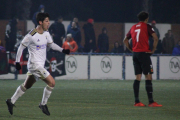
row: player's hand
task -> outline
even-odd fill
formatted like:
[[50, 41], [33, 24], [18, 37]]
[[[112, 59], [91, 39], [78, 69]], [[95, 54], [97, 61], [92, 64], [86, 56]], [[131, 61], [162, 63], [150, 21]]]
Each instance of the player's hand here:
[[149, 51], [151, 52], [145, 52], [150, 54], [150, 55], [154, 54], [154, 51]]
[[16, 69], [19, 70], [21, 69], [21, 66], [19, 62], [16, 62]]
[[63, 49], [62, 52], [66, 54], [69, 54], [70, 52], [70, 50], [68, 49]]

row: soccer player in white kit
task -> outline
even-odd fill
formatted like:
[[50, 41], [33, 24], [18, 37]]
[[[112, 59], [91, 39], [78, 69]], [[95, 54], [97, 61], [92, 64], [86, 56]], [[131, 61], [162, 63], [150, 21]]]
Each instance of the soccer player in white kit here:
[[20, 46], [18, 49], [16, 57], [16, 69], [19, 70], [21, 69], [20, 63], [20, 59], [23, 51], [26, 47], [28, 48], [29, 56], [27, 67], [28, 69], [27, 77], [22, 85], [19, 86], [14, 94], [11, 98], [12, 99], [7, 99], [6, 102], [9, 111], [12, 116], [13, 112], [13, 109], [14, 105], [18, 98], [22, 96], [25, 92], [28, 89], [32, 87], [32, 86], [39, 78], [43, 80], [47, 85], [44, 89], [42, 100], [39, 106], [43, 113], [47, 115], [50, 115], [49, 110], [48, 112], [47, 102], [55, 85], [55, 81], [48, 71], [44, 68], [44, 66], [46, 58], [46, 48], [47, 46], [53, 49], [54, 50], [68, 54], [70, 53], [70, 50], [61, 48], [57, 44], [53, 43], [53, 41], [48, 31], [47, 31], [49, 27], [50, 22], [49, 21], [49, 14], [47, 13], [38, 13], [36, 18], [37, 20], [38, 26], [27, 34], [22, 41]]

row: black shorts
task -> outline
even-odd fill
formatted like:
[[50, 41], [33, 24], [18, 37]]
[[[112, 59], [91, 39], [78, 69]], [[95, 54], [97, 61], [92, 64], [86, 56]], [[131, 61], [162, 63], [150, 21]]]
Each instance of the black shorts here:
[[133, 52], [133, 63], [134, 67], [135, 75], [140, 74], [144, 73], [142, 74], [146, 75], [149, 74], [153, 74], [153, 68], [150, 56], [151, 56], [151, 54], [143, 52]]

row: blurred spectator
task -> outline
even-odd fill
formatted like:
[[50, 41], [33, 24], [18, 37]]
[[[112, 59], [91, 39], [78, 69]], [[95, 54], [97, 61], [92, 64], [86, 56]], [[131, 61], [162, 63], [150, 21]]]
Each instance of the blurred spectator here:
[[84, 51], [87, 52], [94, 52], [96, 49], [96, 43], [95, 32], [93, 27], [94, 21], [93, 19], [88, 19], [87, 23], [86, 24], [85, 23], [83, 27], [85, 36], [85, 40]]
[[72, 21], [71, 21], [67, 28], [67, 32], [71, 29], [72, 25], [72, 22], [75, 22], [76, 23], [76, 27], [80, 30], [80, 27], [78, 23], [78, 18], [76, 17], [72, 19], [74, 20]]
[[62, 48], [67, 49], [71, 50], [70, 51], [70, 53], [76, 52], [78, 48], [78, 45], [77, 44], [72, 37], [72, 34], [67, 34], [67, 36], [66, 40], [63, 44]]
[[17, 25], [19, 20], [16, 18], [14, 18], [10, 21], [9, 22], [6, 26], [5, 36], [6, 46], [6, 50], [9, 51], [14, 51], [14, 44], [15, 46], [17, 35], [16, 37], [17, 29]]
[[164, 38], [163, 39], [162, 43], [163, 49], [163, 53], [168, 54], [172, 54], [173, 49], [175, 45], [174, 46], [175, 39], [174, 41], [174, 36], [172, 35], [172, 31], [170, 30], [168, 30], [168, 33], [166, 33]]
[[14, 51], [17, 51], [18, 47], [19, 47], [21, 42], [24, 37], [22, 34], [22, 30], [19, 29], [17, 33], [17, 37], [15, 46], [14, 47]]
[[121, 42], [120, 44], [116, 41], [114, 44], [114, 48], [110, 51], [113, 53], [124, 53], [124, 48]]
[[98, 44], [99, 52], [102, 53], [108, 53], [109, 47], [109, 38], [107, 34], [107, 30], [104, 26], [104, 28], [102, 28], [102, 32], [98, 37]]
[[36, 17], [37, 13], [42, 12], [40, 13], [44, 13], [45, 9], [45, 6], [44, 5], [40, 5], [37, 12], [35, 12], [33, 16], [32, 21], [34, 23], [35, 27], [36, 28], [38, 24], [37, 25]]
[[6, 26], [5, 35], [6, 46], [5, 46], [7, 51], [10, 51], [10, 45], [9, 47], [10, 41], [10, 35], [11, 29], [10, 24], [11, 26], [11, 19]]
[[54, 23], [53, 22], [49, 29], [49, 31], [53, 38], [54, 43], [55, 43], [60, 46], [62, 46], [62, 43], [65, 36], [65, 28], [63, 23], [62, 25], [63, 20], [63, 16], [62, 18], [61, 16], [57, 18]]
[[76, 22], [72, 22], [72, 26], [71, 27], [67, 32], [68, 35], [69, 33], [72, 34], [73, 39], [75, 40], [78, 46], [78, 52], [82, 52], [82, 48], [83, 48], [81, 45], [81, 32], [79, 28], [77, 27]]
[[180, 55], [180, 41], [178, 41], [178, 43], [174, 48], [172, 54], [173, 55]]
[[160, 37], [160, 34], [158, 28], [156, 26], [156, 21], [154, 19], [151, 23], [151, 25], [155, 32], [159, 40]]
[[[158, 28], [156, 26], [156, 21], [154, 19], [151, 23], [151, 25], [154, 30], [154, 31], [156, 34], [159, 40], [160, 37], [160, 34]], [[151, 51], [153, 47], [153, 41], [154, 41], [152, 37], [149, 37], [149, 44]]]
[[1, 39], [0, 41], [0, 52], [6, 52], [6, 50], [3, 46]]

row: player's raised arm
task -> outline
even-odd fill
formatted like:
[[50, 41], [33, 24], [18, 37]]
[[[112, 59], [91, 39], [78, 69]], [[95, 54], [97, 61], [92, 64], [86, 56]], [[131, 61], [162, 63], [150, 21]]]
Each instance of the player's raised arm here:
[[71, 53], [70, 52], [70, 50], [68, 49], [64, 49], [59, 46], [53, 42], [47, 45], [54, 50], [67, 54]]
[[59, 46], [53, 42], [53, 41], [48, 31], [47, 36], [48, 42], [48, 46], [52, 49], [63, 53], [68, 54], [70, 53], [70, 50], [68, 49], [64, 49]]

